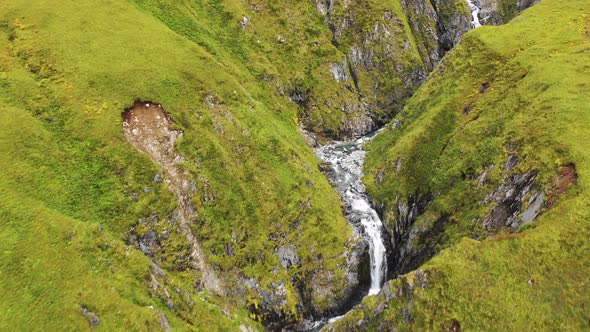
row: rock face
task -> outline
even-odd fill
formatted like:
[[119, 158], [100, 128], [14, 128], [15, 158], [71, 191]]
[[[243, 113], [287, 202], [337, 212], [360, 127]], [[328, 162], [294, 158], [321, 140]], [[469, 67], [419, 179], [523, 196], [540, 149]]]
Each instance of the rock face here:
[[[336, 1], [315, 1], [317, 13], [324, 25], [303, 41], [326, 52], [326, 56], [318, 56], [319, 62], [310, 65], [309, 74], [301, 75], [286, 71], [264, 74], [264, 80], [276, 86], [279, 95], [297, 105], [300, 111], [300, 126], [311, 133], [309, 143], [314, 144], [323, 137], [357, 137], [372, 131], [388, 121], [403, 108], [404, 103], [424, 81], [429, 73], [470, 28], [470, 13], [463, 0], [442, 1], [404, 0], [383, 5], [366, 2]], [[164, 170], [154, 176], [154, 183], [166, 183], [179, 203], [171, 219], [178, 224], [190, 248], [177, 264], [179, 269], [193, 268], [201, 281], [197, 288], [241, 298], [251, 295], [259, 306], [251, 309], [266, 322], [279, 326], [301, 314], [319, 316], [340, 311], [358, 295], [360, 285], [366, 284], [367, 248], [363, 245], [362, 236], [356, 229], [342, 255], [347, 265], [341, 264], [346, 282], [332, 270], [319, 268], [302, 275], [290, 275], [275, 283], [262, 282], [261, 278], [240, 276], [232, 280], [232, 285], [224, 285], [225, 277], [216, 265], [209, 266], [205, 257], [219, 250], [232, 260], [239, 256], [239, 246], [233, 233], [227, 243], [217, 244], [203, 252], [194, 229], [197, 213], [191, 201], [196, 195], [196, 181], [178, 165], [188, 161], [175, 150], [175, 142], [184, 136], [182, 132], [170, 129], [170, 120], [159, 105], [147, 102], [138, 102], [124, 114], [124, 128], [129, 141], [139, 150], [149, 155]], [[422, 239], [418, 228], [412, 226], [431, 200], [428, 193], [400, 199], [395, 213], [401, 221], [397, 229], [387, 229], [388, 246], [400, 248], [398, 256], [388, 258], [391, 271], [413, 268], [433, 251], [433, 245], [418, 249], [411, 244]], [[257, 254], [257, 259], [264, 261], [270, 256], [277, 260], [276, 269], [264, 273], [288, 274], [304, 265], [303, 247], [290, 242], [281, 242], [279, 237], [271, 239], [269, 252]], [[142, 222], [142, 229], [131, 236], [129, 241], [157, 262], [166, 235], [158, 232], [152, 221]], [[237, 25], [241, 33], [258, 38], [261, 15], [268, 15], [269, 5], [250, 5], [247, 14], [240, 13]], [[239, 121], [221, 105], [219, 98], [209, 95], [204, 98], [212, 113], [219, 112], [221, 121], [213, 121], [214, 131], [220, 135], [229, 135], [228, 127]], [[299, 33], [287, 29], [272, 36], [275, 49], [290, 48]], [[330, 45], [321, 45], [322, 39], [315, 40], [315, 34], [329, 33]], [[214, 191], [204, 195], [204, 203], [217, 200]], [[445, 223], [445, 215], [430, 221], [437, 225]], [[297, 302], [297, 314], [286, 306]], [[331, 80], [330, 84], [318, 84], [323, 78]], [[309, 203], [301, 203], [302, 210], [310, 208]], [[334, 296], [335, 284], [338, 280], [338, 295]], [[429, 236], [440, 236], [437, 230]], [[312, 70], [321, 70], [322, 74], [315, 74]], [[525, 219], [536, 214], [532, 210]], [[145, 194], [153, 189], [145, 187]]]
[[[431, 193], [420, 195], [416, 194], [405, 199], [398, 196], [393, 206], [382, 208], [387, 229], [391, 237], [391, 251], [388, 260], [390, 264], [391, 277], [414, 270], [437, 252], [437, 246], [444, 241], [442, 237], [449, 220], [449, 214], [425, 215], [435, 197]], [[487, 194], [485, 199], [480, 203], [486, 206], [488, 211], [481, 221], [481, 227], [491, 234], [495, 234], [505, 231], [516, 231], [520, 225], [534, 221], [546, 205], [545, 201], [546, 195], [544, 191], [539, 189], [536, 183], [538, 172], [534, 170], [523, 173], [512, 173], [513, 169], [518, 165], [519, 160], [516, 155], [510, 155], [507, 160], [502, 170], [504, 175], [497, 187]], [[478, 188], [489, 183], [488, 174], [493, 168], [493, 164], [473, 180]]]
[[464, 34], [471, 29], [469, 9], [462, 0], [452, 1], [437, 0], [429, 2], [417, 0], [403, 0], [402, 4], [406, 13], [413, 34], [416, 38], [421, 55], [427, 65], [427, 70], [432, 70], [439, 62], [447, 51], [453, 48], [461, 39]]
[[[386, 202], [377, 202], [391, 240], [390, 245], [389, 270], [392, 277], [415, 269], [437, 252], [441, 242], [445, 242], [445, 231], [453, 219], [453, 211], [430, 207], [431, 203], [436, 200], [438, 193], [425, 186], [416, 188], [402, 195], [387, 194]], [[514, 169], [519, 162], [517, 155], [508, 155], [501, 180], [495, 183], [496, 187], [485, 194], [487, 198], [481, 200], [480, 204], [487, 206], [487, 214], [477, 221], [485, 231], [493, 234], [507, 230], [514, 231], [522, 224], [533, 221], [545, 206], [545, 193], [536, 186], [538, 171], [530, 170], [520, 173], [514, 173]], [[456, 3], [441, 1], [433, 1], [427, 4], [420, 1], [407, 0], [402, 2], [412, 27], [412, 36], [422, 36], [421, 53], [429, 66], [435, 66], [442, 56], [460, 40], [463, 34], [471, 28], [467, 2]], [[476, 0], [472, 3], [481, 9], [480, 18], [484, 24], [500, 24], [512, 17], [520, 10], [524, 9], [535, 3], [534, 1], [521, 2]], [[412, 160], [388, 160], [383, 162], [385, 168], [395, 176], [388, 176], [381, 171], [373, 175], [376, 186], [385, 188], [401, 176], [406, 176], [411, 183], [420, 182], [412, 170]], [[473, 178], [475, 187], [489, 187], [489, 173], [498, 172], [492, 165]], [[478, 94], [486, 94], [491, 87], [489, 82], [483, 82]], [[466, 105], [462, 112], [464, 116], [469, 116], [471, 112], [470, 106]], [[390, 126], [394, 132], [403, 123], [398, 121]], [[442, 145], [440, 155], [445, 152], [446, 147]], [[429, 173], [420, 175], [428, 178]], [[493, 17], [502, 18], [495, 21]]]
[[[361, 271], [367, 265], [366, 248], [360, 235], [354, 232], [340, 256], [347, 264], [341, 268], [345, 275], [339, 276], [332, 270], [318, 268], [306, 273], [294, 273], [292, 277], [279, 279], [268, 284], [262, 284], [259, 277], [247, 278], [238, 274], [230, 277], [215, 270], [207, 259], [193, 229], [198, 222], [198, 214], [191, 201], [197, 193], [191, 174], [179, 165], [188, 161], [176, 151], [176, 141], [184, 136], [182, 132], [170, 129], [172, 122], [160, 104], [138, 101], [123, 113], [123, 128], [129, 142], [140, 151], [150, 156], [163, 169], [153, 177], [153, 182], [166, 184], [177, 200], [177, 207], [168, 220], [153, 214], [145, 218], [140, 218], [128, 241], [152, 259], [153, 264], [150, 285], [151, 293], [171, 309], [175, 307], [165, 281], [166, 272], [157, 265], [165, 251], [163, 244], [167, 239], [167, 234], [156, 230], [162, 224], [168, 224], [167, 230], [178, 228], [185, 238], [185, 245], [189, 248], [187, 253], [177, 252], [176, 269], [193, 271], [199, 282], [193, 286], [198, 290], [204, 289], [209, 292], [234, 298], [244, 302], [247, 296], [255, 298], [257, 304], [249, 307], [250, 311], [259, 317], [265, 325], [275, 328], [280, 328], [295, 321], [298, 314], [307, 317], [320, 317], [347, 308], [350, 300], [357, 297], [365, 272]], [[285, 242], [281, 235], [270, 234], [269, 242], [277, 245], [273, 252], [278, 264], [271, 273], [279, 276], [286, 271], [295, 271], [302, 268], [303, 261], [298, 248], [293, 242]], [[236, 253], [233, 244], [227, 243], [222, 246], [226, 257], [233, 258]], [[311, 209], [310, 203], [300, 203], [299, 208], [304, 211]], [[296, 312], [289, 310], [292, 301], [297, 301]], [[220, 107], [210, 96], [208, 100], [212, 107]], [[167, 327], [166, 321], [161, 320], [162, 327]], [[267, 259], [262, 252], [258, 259]], [[219, 124], [218, 131], [223, 132], [223, 127]], [[214, 199], [205, 194], [204, 199]], [[225, 280], [233, 280], [230, 285]], [[277, 223], [276, 230], [282, 226]], [[293, 227], [298, 227], [295, 220]]]
[[[335, 81], [354, 96], [342, 102], [341, 111], [348, 114], [337, 134], [328, 136], [339, 138], [348, 137], [358, 137], [374, 130], [387, 122], [403, 107], [403, 103], [421, 84], [447, 51], [451, 49], [470, 28], [469, 12], [461, 0], [443, 1], [404, 0], [400, 2], [401, 12], [394, 6], [377, 6], [369, 3], [331, 0], [327, 1], [315, 0], [318, 11], [323, 15], [332, 33], [332, 42], [343, 55], [341, 62], [330, 64], [330, 70]], [[295, 91], [293, 100], [305, 109], [305, 113], [309, 116], [314, 112], [312, 103]]]
[[498, 25], [506, 23], [518, 13], [539, 2], [541, 0], [473, 0], [473, 2], [480, 10], [479, 17], [483, 25]]
[[[379, 5], [366, 2], [327, 0], [315, 0], [316, 6], [331, 31], [331, 43], [338, 49], [339, 60], [329, 64], [328, 69], [339, 91], [327, 100], [322, 100], [323, 91], [315, 87], [303, 88], [304, 82], [297, 83], [289, 91], [290, 98], [301, 107], [303, 120], [309, 130], [331, 138], [345, 138], [358, 137], [370, 132], [386, 123], [403, 108], [404, 103], [424, 81], [429, 73], [439, 63], [443, 56], [457, 44], [465, 33], [471, 29], [471, 12], [466, 0], [400, 0], [398, 5], [384, 4]], [[479, 7], [481, 24], [496, 25], [507, 22], [519, 12], [539, 2], [535, 0], [473, 0], [474, 4]], [[340, 123], [337, 130], [316, 124], [316, 119], [322, 112], [341, 112]]]
[[[516, 174], [506, 175], [502, 181], [503, 183], [492, 193], [484, 201], [485, 205], [496, 204], [484, 218], [483, 223], [483, 227], [489, 231], [497, 232], [504, 227], [518, 228], [523, 223], [527, 223], [534, 220], [544, 206], [545, 192], [536, 190], [535, 181], [538, 171], [530, 171], [523, 174]], [[508, 172], [518, 165], [519, 159], [516, 155], [511, 154], [503, 168], [503, 172]]]
[[[424, 213], [432, 199], [432, 195], [417, 195], [404, 199], [398, 197], [394, 209], [388, 211], [385, 216], [385, 222], [386, 228], [390, 236], [390, 248], [388, 257], [390, 276], [392, 277], [398, 274], [413, 270], [432, 254], [425, 245], [424, 249], [417, 249], [416, 243], [425, 239], [426, 234], [421, 234], [424, 226], [415, 224], [418, 217]], [[435, 232], [428, 232], [428, 237], [437, 238]], [[392, 224], [390, 220], [397, 220]]]

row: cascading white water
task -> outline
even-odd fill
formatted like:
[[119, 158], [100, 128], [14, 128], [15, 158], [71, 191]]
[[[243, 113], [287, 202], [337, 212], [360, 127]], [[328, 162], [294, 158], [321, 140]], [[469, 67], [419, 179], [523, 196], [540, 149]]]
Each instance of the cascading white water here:
[[377, 213], [370, 205], [364, 184], [362, 183], [363, 167], [366, 153], [362, 148], [363, 144], [373, 138], [376, 135], [371, 135], [352, 142], [338, 142], [318, 148], [316, 152], [320, 159], [331, 164], [333, 172], [329, 176], [338, 189], [346, 206], [347, 218], [354, 226], [361, 224], [369, 243], [371, 270], [371, 284], [369, 295], [377, 294], [383, 285], [387, 270], [386, 251], [382, 235], [383, 225]]
[[482, 25], [480, 21], [479, 16], [480, 8], [472, 1], [474, 0], [467, 0], [467, 2], [470, 8], [472, 15], [472, 26], [473, 28], [477, 28], [481, 26]]

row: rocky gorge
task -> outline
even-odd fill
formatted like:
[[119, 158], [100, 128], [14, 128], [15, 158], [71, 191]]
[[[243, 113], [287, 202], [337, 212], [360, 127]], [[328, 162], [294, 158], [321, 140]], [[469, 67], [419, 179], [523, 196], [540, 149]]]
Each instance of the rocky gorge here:
[[558, 321], [570, 328], [583, 328], [586, 311], [587, 202], [586, 183], [587, 85], [588, 5], [582, 2], [499, 0], [259, 1], [82, 0], [72, 4], [17, 0], [0, 4], [0, 163], [6, 166], [0, 178], [0, 292], [7, 300], [0, 307], [0, 329], [46, 329], [286, 331], [340, 330], [490, 330], [555, 329]]

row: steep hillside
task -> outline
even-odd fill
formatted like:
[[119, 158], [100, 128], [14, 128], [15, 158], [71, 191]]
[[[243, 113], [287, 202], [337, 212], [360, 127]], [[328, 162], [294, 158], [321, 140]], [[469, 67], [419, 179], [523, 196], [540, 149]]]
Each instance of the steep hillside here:
[[404, 110], [369, 146], [365, 182], [376, 204], [380, 207], [392, 241], [391, 272], [404, 274], [426, 262], [420, 269], [393, 280], [377, 296], [369, 298], [331, 328], [344, 329], [385, 330], [443, 329], [454, 330], [582, 330], [588, 328], [590, 314], [588, 310], [588, 237], [590, 233], [590, 189], [586, 180], [589, 175], [590, 77], [590, 3], [583, 1], [544, 0], [503, 27], [483, 27], [467, 34], [407, 104]]
[[[179, 1], [123, 0], [77, 1], [17, 0], [0, 2], [0, 134], [0, 158], [3, 169], [0, 179], [1, 293], [4, 299], [0, 313], [0, 329], [78, 329], [97, 325], [106, 329], [201, 328], [213, 326], [228, 330], [255, 325], [246, 317], [278, 326], [343, 310], [363, 289], [362, 280], [368, 261], [350, 260], [350, 253], [367, 250], [344, 218], [340, 199], [319, 170], [318, 161], [300, 134], [301, 127], [321, 137], [346, 137], [367, 133], [392, 117], [454, 42], [468, 29], [469, 12], [462, 0], [448, 2], [448, 6], [434, 8], [429, 1], [342, 2], [262, 1]], [[424, 26], [409, 23], [409, 18], [425, 22]]]
[[[14, 1], [2, 4], [1, 56], [2, 158], [2, 267], [3, 323], [26, 328], [74, 328], [87, 325], [83, 312], [89, 311], [100, 317], [100, 326], [128, 328], [157, 324], [163, 314], [173, 327], [239, 326], [241, 318], [226, 315], [221, 309], [249, 308], [263, 320], [271, 312], [286, 320], [297, 318], [303, 311], [299, 306], [307, 305], [320, 312], [330, 309], [356, 280], [346, 276], [346, 247], [356, 241], [340, 211], [340, 200], [318, 170], [317, 161], [298, 133], [295, 123], [296, 107], [267, 89], [245, 68], [246, 52], [243, 61], [230, 62], [233, 50], [216, 53], [190, 41], [138, 7], [123, 1], [82, 2]], [[174, 214], [178, 202], [168, 189], [166, 171], [158, 167], [148, 156], [136, 151], [123, 134], [121, 113], [137, 99], [161, 103], [172, 119], [175, 129], [185, 134], [175, 145], [185, 161], [178, 166], [189, 175], [190, 204], [197, 210], [189, 227], [203, 248], [208, 264], [223, 282], [223, 300], [209, 290], [194, 267], [190, 239]], [[297, 265], [286, 265], [278, 254], [281, 248], [296, 248]], [[40, 311], [31, 320], [30, 306]], [[224, 41], [209, 39], [214, 46]]]

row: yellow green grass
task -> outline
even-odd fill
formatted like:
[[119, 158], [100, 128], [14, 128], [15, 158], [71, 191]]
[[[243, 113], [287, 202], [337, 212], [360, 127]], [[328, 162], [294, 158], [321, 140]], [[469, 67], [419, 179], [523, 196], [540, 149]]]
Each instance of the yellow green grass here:
[[[347, 318], [337, 323], [336, 328], [351, 327], [366, 313], [369, 320], [366, 330], [397, 326], [402, 330], [427, 329], [436, 330], [452, 328], [455, 320], [463, 330], [586, 330], [590, 324], [588, 271], [590, 247], [587, 242], [590, 231], [589, 143], [590, 127], [590, 34], [590, 4], [585, 1], [544, 0], [503, 27], [485, 27], [469, 33], [409, 102], [404, 115], [400, 115], [401, 127], [388, 129], [371, 143], [367, 164], [369, 189], [374, 198], [392, 209], [395, 196], [405, 197], [418, 192], [433, 192], [435, 198], [424, 217], [443, 214], [452, 215], [437, 249], [439, 253], [422, 267], [428, 277], [426, 288], [415, 287], [412, 295], [390, 300], [383, 314], [375, 316], [374, 311], [383, 299], [367, 299], [363, 305]], [[579, 177], [578, 184], [562, 195], [552, 209], [545, 209], [539, 218], [516, 233], [493, 236], [481, 229], [481, 220], [490, 207], [483, 204], [482, 199], [496, 187], [503, 174], [501, 169], [509, 153], [516, 153], [521, 160], [514, 173], [538, 170], [537, 186], [551, 193], [553, 180], [559, 173], [560, 167], [569, 163], [575, 164]], [[497, 165], [487, 186], [477, 188], [475, 179], [490, 164]], [[405, 288], [402, 279], [417, 284], [415, 272], [389, 283], [392, 289]], [[410, 311], [413, 321], [407, 324], [402, 313], [403, 308]], [[386, 176], [380, 185], [374, 181], [380, 171]], [[481, 93], [481, 85], [486, 82], [491, 85], [487, 92]], [[394, 171], [398, 160], [402, 161], [402, 170]], [[467, 116], [463, 112], [467, 105], [472, 109]], [[478, 235], [482, 241], [472, 240]]]

